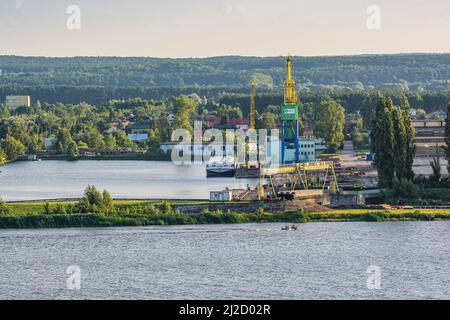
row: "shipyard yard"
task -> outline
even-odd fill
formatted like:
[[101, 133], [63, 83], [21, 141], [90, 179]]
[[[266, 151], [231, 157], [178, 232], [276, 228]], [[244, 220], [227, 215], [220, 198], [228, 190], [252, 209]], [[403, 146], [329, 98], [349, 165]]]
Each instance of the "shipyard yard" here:
[[[257, 198], [256, 188], [260, 182], [259, 173], [252, 172], [253, 177], [241, 179], [235, 178], [206, 178], [204, 165], [196, 165], [176, 166], [170, 162], [158, 161], [154, 162], [150, 161], [114, 160], [85, 161], [71, 162], [54, 160], [56, 161], [26, 162], [17, 162], [3, 166], [0, 174], [3, 182], [0, 186], [0, 192], [7, 202], [18, 201], [79, 199], [86, 185], [95, 185], [100, 189], [109, 190], [114, 198], [121, 199], [210, 200], [210, 191], [234, 190], [238, 196], [246, 195], [242, 200], [251, 201]], [[343, 149], [331, 157], [334, 162], [339, 185], [348, 187], [361, 186], [373, 190], [378, 188], [377, 170], [372, 166], [372, 161], [367, 161], [364, 153], [357, 153], [353, 148], [352, 141], [345, 141]], [[415, 157], [413, 169], [416, 175], [429, 176], [432, 172], [430, 164], [432, 157]], [[446, 159], [441, 159], [442, 174], [447, 174]], [[314, 189], [307, 191], [303, 189], [303, 195], [314, 193]], [[325, 155], [324, 159], [330, 161], [329, 157]], [[246, 192], [250, 186], [252, 193]]]

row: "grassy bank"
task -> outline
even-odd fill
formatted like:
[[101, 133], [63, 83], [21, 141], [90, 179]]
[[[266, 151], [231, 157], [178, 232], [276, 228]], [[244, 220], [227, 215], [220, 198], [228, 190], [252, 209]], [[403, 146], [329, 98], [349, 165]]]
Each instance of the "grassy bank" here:
[[356, 210], [337, 210], [319, 213], [307, 213], [308, 221], [366, 221], [370, 222], [375, 221], [379, 222], [386, 221], [417, 221], [450, 220], [450, 210], [421, 209], [413, 210], [415, 209], [401, 210], [384, 210], [362, 209], [358, 209]]
[[[225, 212], [218, 210], [211, 212], [206, 210], [198, 213], [182, 213], [171, 210], [167, 202], [157, 201], [123, 200], [121, 201], [114, 201], [115, 211], [109, 214], [95, 213], [82, 213], [60, 214], [61, 208], [73, 205], [73, 202], [39, 202], [13, 203], [7, 204], [9, 210], [7, 214], [0, 215], [0, 228], [54, 228], [77, 227], [106, 227], [129, 226], [168, 225], [206, 224], [264, 223], [269, 222], [281, 222], [292, 223], [342, 221], [416, 221], [450, 220], [450, 210], [432, 210], [428, 209], [418, 210], [379, 210], [369, 209], [347, 210], [338, 210], [323, 212], [307, 212], [299, 211], [279, 213], [268, 213], [261, 210], [254, 213], [243, 213]], [[202, 204], [202, 202], [180, 202], [170, 204]]]
[[294, 212], [279, 214], [262, 213], [248, 214], [244, 214], [225, 212], [201, 212], [203, 213], [187, 214], [178, 213], [164, 214], [159, 213], [151, 214], [114, 214], [110, 215], [98, 214], [55, 214], [47, 215], [43, 214], [14, 216], [0, 216], [0, 228], [54, 228], [77, 227], [107, 227], [130, 226], [167, 225], [215, 224], [236, 224], [256, 222], [260, 223], [269, 222], [290, 222], [297, 223], [306, 222], [304, 214], [299, 212]]

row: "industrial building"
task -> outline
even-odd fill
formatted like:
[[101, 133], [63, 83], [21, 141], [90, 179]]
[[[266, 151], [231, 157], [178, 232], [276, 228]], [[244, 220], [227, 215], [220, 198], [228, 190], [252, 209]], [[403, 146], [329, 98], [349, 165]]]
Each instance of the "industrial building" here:
[[445, 145], [445, 128], [446, 122], [442, 120], [413, 120], [413, 124], [415, 129], [415, 140], [414, 140], [416, 147], [416, 156], [420, 157], [431, 156], [435, 156], [439, 153], [443, 156], [443, 151], [441, 147]]
[[217, 156], [222, 154], [224, 156], [235, 156], [235, 145], [229, 144], [219, 145], [215, 145], [209, 142], [207, 143], [200, 143], [196, 144], [188, 142], [184, 143], [176, 142], [166, 142], [160, 144], [160, 149], [162, 153], [169, 154], [176, 148], [180, 152], [187, 156], [192, 156], [201, 157], [205, 154], [212, 156]]
[[20, 107], [30, 107], [31, 105], [31, 100], [30, 96], [6, 96], [6, 105], [9, 110], [13, 110]]

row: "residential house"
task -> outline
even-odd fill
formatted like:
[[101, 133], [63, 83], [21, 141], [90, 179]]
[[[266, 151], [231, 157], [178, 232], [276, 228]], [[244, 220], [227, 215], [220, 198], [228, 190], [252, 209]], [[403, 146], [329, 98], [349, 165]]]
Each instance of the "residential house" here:
[[151, 123], [149, 122], [146, 122], [142, 123], [132, 123], [128, 128], [128, 133], [133, 134], [148, 134], [150, 129], [151, 129]]

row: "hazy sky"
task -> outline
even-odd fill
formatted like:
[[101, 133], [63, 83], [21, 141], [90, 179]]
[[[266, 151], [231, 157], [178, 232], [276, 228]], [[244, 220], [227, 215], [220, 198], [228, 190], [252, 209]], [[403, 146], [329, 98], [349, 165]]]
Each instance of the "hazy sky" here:
[[[179, 57], [199, 57], [223, 55], [242, 55], [275, 56], [290, 54], [304, 56], [373, 53], [436, 52], [450, 52], [450, 0], [222, 0], [4, 0], [0, 0], [0, 54], [59, 56], [96, 55]], [[66, 12], [68, 5], [77, 5], [81, 11], [81, 30], [69, 30], [66, 25], [69, 16]], [[371, 30], [366, 26], [369, 14], [365, 11], [372, 4], [381, 8], [381, 30]]]

